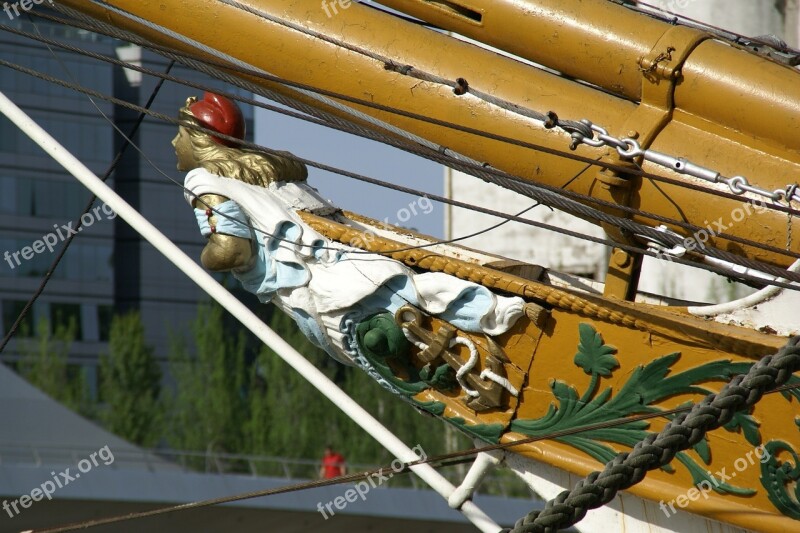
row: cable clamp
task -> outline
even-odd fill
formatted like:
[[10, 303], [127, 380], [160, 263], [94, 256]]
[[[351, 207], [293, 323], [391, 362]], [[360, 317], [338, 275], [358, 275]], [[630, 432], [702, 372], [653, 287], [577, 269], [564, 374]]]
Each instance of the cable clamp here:
[[[677, 257], [682, 257], [686, 254], [687, 250], [684, 246], [676, 245], [670, 248], [668, 245], [650, 236], [638, 234], [634, 234], [634, 236], [647, 243], [648, 250], [654, 253], [660, 258], [666, 258], [666, 256]], [[654, 228], [657, 231], [680, 239], [684, 239], [682, 236], [671, 230], [664, 225], [661, 225]]]

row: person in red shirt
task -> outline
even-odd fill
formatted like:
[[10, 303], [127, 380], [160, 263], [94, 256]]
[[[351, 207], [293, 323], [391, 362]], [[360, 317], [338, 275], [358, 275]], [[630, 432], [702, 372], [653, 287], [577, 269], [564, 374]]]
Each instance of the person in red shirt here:
[[337, 477], [346, 474], [346, 468], [345, 459], [342, 455], [335, 451], [331, 445], [325, 447], [325, 453], [322, 460], [322, 464], [320, 470], [320, 477], [323, 479], [327, 479]]

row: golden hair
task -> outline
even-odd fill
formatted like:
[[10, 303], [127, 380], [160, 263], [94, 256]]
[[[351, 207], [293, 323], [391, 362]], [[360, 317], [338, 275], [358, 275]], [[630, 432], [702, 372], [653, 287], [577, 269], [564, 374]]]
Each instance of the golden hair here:
[[[186, 127], [185, 130], [189, 136], [192, 147], [192, 153], [198, 165], [213, 174], [238, 180], [246, 183], [265, 187], [274, 182], [283, 181], [304, 181], [307, 177], [307, 169], [304, 164], [288, 157], [270, 154], [244, 148], [228, 147], [218, 143], [207, 133], [197, 129]], [[185, 107], [180, 109], [180, 118], [199, 127], [203, 127], [192, 114], [188, 106], [196, 100], [190, 97]], [[289, 152], [283, 152], [290, 156]]]

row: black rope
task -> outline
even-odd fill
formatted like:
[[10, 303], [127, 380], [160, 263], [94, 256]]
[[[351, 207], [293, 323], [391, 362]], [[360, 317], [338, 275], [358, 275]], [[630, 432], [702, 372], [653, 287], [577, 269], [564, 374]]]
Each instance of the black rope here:
[[668, 423], [660, 433], [650, 434], [634, 446], [631, 452], [621, 453], [607, 463], [603, 471], [590, 474], [572, 489], [563, 492], [548, 502], [543, 510], [530, 513], [518, 521], [512, 529], [503, 530], [508, 533], [552, 533], [571, 526], [581, 520], [589, 510], [609, 503], [619, 491], [627, 489], [643, 480], [647, 472], [670, 463], [678, 452], [691, 448], [703, 439], [706, 433], [727, 424], [737, 412], [752, 408], [768, 391], [785, 384], [800, 367], [800, 336], [796, 336], [775, 354], [766, 356], [753, 365], [747, 374], [736, 376], [717, 393], [708, 395], [688, 412], [681, 414]]

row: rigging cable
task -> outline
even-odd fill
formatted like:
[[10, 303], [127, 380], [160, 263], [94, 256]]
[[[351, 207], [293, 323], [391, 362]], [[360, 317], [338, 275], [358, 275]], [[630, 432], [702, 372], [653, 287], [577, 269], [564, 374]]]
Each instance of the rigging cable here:
[[[546, 129], [559, 128], [572, 136], [572, 148], [576, 149], [581, 143], [597, 147], [608, 146], [608, 134], [606, 130], [597, 127], [585, 119], [577, 121], [560, 119], [555, 112], [542, 112], [518, 104], [474, 88], [463, 77], [452, 80], [430, 72], [419, 69], [410, 64], [398, 63], [393, 59], [316, 31], [236, 0], [216, 0], [219, 2], [268, 21], [383, 63], [384, 69], [427, 82], [452, 88], [455, 95], [460, 96], [468, 93], [474, 97], [499, 108], [543, 123]], [[742, 194], [747, 191], [766, 195], [774, 201], [779, 201], [781, 191], [769, 191], [756, 187], [752, 187], [744, 176], [736, 176], [732, 182], [726, 183], [734, 194]], [[170, 32], [170, 36], [175, 37], [186, 43], [189, 38], [176, 33], [168, 29], [119, 9], [110, 7], [104, 0], [89, 0], [102, 5], [152, 28], [159, 28], [163, 32]], [[631, 144], [612, 138], [616, 143], [617, 151], [623, 158], [633, 160], [640, 156], [630, 149], [632, 145], [641, 153], [638, 143], [631, 139]], [[645, 159], [667, 168], [682, 169], [684, 162], [672, 165], [647, 157], [649, 150], [644, 150]], [[788, 184], [784, 191], [796, 191], [797, 185]], [[792, 197], [783, 196], [791, 206]], [[599, 133], [600, 142], [593, 138], [595, 133]], [[718, 174], [714, 182], [723, 181]], [[702, 178], [704, 174], [690, 174]]]
[[771, 61], [784, 65], [794, 66], [795, 62], [800, 61], [800, 50], [789, 46], [783, 41], [777, 42], [768, 38], [773, 36], [750, 37], [692, 18], [686, 15], [667, 11], [660, 7], [640, 1], [634, 3], [623, 3], [622, 5], [630, 10], [674, 25], [679, 25], [699, 29], [710, 33], [716, 37], [741, 47], [747, 47], [752, 44], [761, 44], [788, 56], [786, 60], [774, 58], [770, 55], [760, 55]]
[[[472, 161], [465, 163], [459, 162], [459, 164], [468, 166], [458, 166], [443, 159], [437, 155], [426, 155], [425, 153], [415, 152], [419, 155], [452, 167], [461, 169], [467, 173], [480, 177], [486, 181], [493, 181], [499, 185], [519, 193], [524, 194], [533, 198], [540, 199], [536, 194], [527, 193], [521, 189], [533, 190], [530, 188], [552, 190], [552, 187], [540, 185], [535, 185], [528, 183], [524, 183], [509, 181], [506, 179], [510, 176], [502, 176], [494, 178], [488, 177], [485, 171], [479, 167], [479, 163]], [[739, 259], [738, 256], [719, 250], [713, 249], [711, 250], [706, 250], [706, 254], [716, 259], [720, 259], [726, 263], [747, 263], [750, 259]], [[663, 243], [664, 238], [663, 233], [659, 235], [657, 230], [646, 229], [640, 232], [652, 241], [658, 243]], [[675, 249], [679, 248], [682, 238], [669, 236], [668, 245]], [[787, 208], [773, 203], [773, 204], [766, 206], [771, 209], [793, 212], [792, 208]], [[192, 41], [193, 45], [202, 49], [207, 52], [213, 53], [215, 52], [204, 45]], [[762, 269], [769, 270], [769, 267], [765, 268], [759, 266], [755, 261], [746, 266], [756, 270]], [[714, 194], [725, 197], [730, 197], [738, 201], [742, 199], [737, 196], [724, 194], [718, 191]], [[412, 136], [412, 140], [428, 145], [430, 145], [429, 142], [416, 136]], [[175, 38], [181, 38], [181, 36], [163, 28], [164, 32]], [[713, 191], [713, 189], [709, 189], [693, 186], [706, 193]], [[397, 129], [382, 122], [384, 127], [393, 128], [393, 133], [397, 133]], [[462, 159], [466, 158], [450, 151], [450, 155]], [[142, 23], [147, 23], [149, 22], [131, 15], [129, 16], [138, 20]], [[618, 225], [625, 227], [626, 223], [622, 218], [623, 222], [618, 222]], [[362, 113], [362, 118], [373, 121], [375, 120], [368, 116], [364, 117]], [[772, 270], [770, 273], [777, 277], [777, 270]], [[448, 150], [442, 147], [438, 147], [439, 152]], [[566, 208], [568, 212], [575, 212], [575, 208], [571, 209]], [[562, 190], [559, 195], [566, 196], [571, 193], [565, 194]], [[684, 183], [664, 178], [668, 181], [673, 181], [676, 183]], [[471, 169], [479, 168], [477, 173]], [[237, 81], [228, 80], [235, 84], [237, 84]], [[400, 149], [407, 149], [400, 145]], [[562, 206], [559, 206], [560, 209], [566, 209]], [[511, 177], [512, 180], [517, 179], [516, 177]], [[585, 214], [579, 216], [586, 218]], [[230, 58], [240, 63], [240, 61]], [[706, 249], [703, 245], [700, 247]], [[785, 254], [782, 251], [778, 253]], [[308, 90], [304, 93], [308, 94]], [[161, 28], [156, 26], [156, 29]], [[78, 15], [82, 16], [79, 12]], [[341, 110], [341, 106], [338, 108]], [[392, 144], [390, 141], [388, 144]], [[738, 193], [741, 191], [735, 191]], [[383, 142], [388, 142], [384, 140]]]
[[[441, 202], [482, 212], [503, 218], [507, 217], [528, 224], [629, 251], [661, 258], [661, 254], [643, 248], [585, 235], [558, 227], [512, 216], [495, 211], [396, 185], [283, 152], [207, 130], [150, 110], [143, 110], [148, 114], [163, 121], [204, 131], [237, 143], [241, 146], [292, 159], [309, 166], [366, 182], [414, 194], [424, 195]], [[459, 163], [452, 163], [453, 168], [466, 168], [488, 178], [501, 181], [508, 188], [514, 190], [552, 207], [578, 214], [582, 217], [607, 222], [635, 234], [651, 237], [657, 241], [663, 240], [672, 245], [679, 245], [684, 240], [630, 220], [601, 212], [574, 201], [561, 198], [557, 190], [541, 190], [537, 187], [527, 187], [506, 174], [494, 169], [483, 169], [479, 172]], [[798, 291], [797, 287], [779, 280], [800, 281], [800, 275], [767, 264], [741, 257], [721, 250], [701, 248], [708, 256], [773, 275], [777, 280], [769, 283]], [[143, 111], [142, 107], [54, 77], [40, 73], [31, 69], [0, 59], [0, 64], [62, 86], [97, 97], [136, 111]], [[733, 273], [728, 269], [706, 264], [701, 265], [676, 257], [669, 260], [698, 267], [729, 277], [735, 277], [763, 285], [765, 281], [749, 274]], [[174, 179], [160, 171], [163, 175], [177, 184]]]
[[[452, 243], [462, 241], [491, 231], [511, 221], [508, 217], [501, 222], [496, 224], [482, 230], [463, 236], [443, 241], [396, 250], [394, 252]], [[133, 146], [154, 169], [179, 186], [181, 185], [173, 180], [167, 175], [144, 154], [142, 150], [113, 123], [95, 104], [95, 106], [101, 114], [118, 132], [126, 140], [126, 147], [129, 145]], [[162, 81], [167, 80], [182, 82], [192, 84], [190, 82], [152, 71], [152, 75], [160, 77]], [[534, 208], [542, 204], [538, 202], [521, 211], [513, 216], [517, 217]], [[261, 104], [254, 100], [240, 97], [226, 92], [233, 98], [238, 98], [242, 100], [246, 100], [255, 105]], [[586, 169], [583, 169], [566, 183], [562, 187], [566, 187], [581, 175]], [[44, 38], [41, 38], [42, 42], [49, 42], [56, 45], [64, 44]], [[26, 32], [15, 30], [11, 31], [25, 36], [34, 37]], [[248, 226], [255, 231], [260, 231], [248, 223], [238, 221]], [[133, 66], [121, 61], [118, 63], [123, 67]], [[268, 235], [271, 237], [281, 241], [289, 242], [272, 235]], [[217, 214], [230, 218], [227, 214], [217, 212]], [[214, 88], [207, 87], [204, 89], [214, 91]], [[350, 252], [353, 253], [375, 253], [373, 252]], [[62, 68], [68, 71], [62, 62]], [[282, 111], [279, 107], [274, 109], [278, 111]], [[217, 210], [212, 207], [208, 207], [216, 212]], [[75, 48], [66, 45], [68, 49]], [[420, 196], [425, 196], [421, 191]]]
[[[527, 224], [628, 251], [663, 259], [660, 253], [651, 250], [586, 235], [577, 232], [538, 222], [505, 214], [500, 212], [389, 183], [310, 160], [231, 137], [189, 124], [184, 124], [177, 119], [149, 110], [143, 111], [163, 121], [200, 130], [237, 143], [241, 146], [292, 159], [312, 167], [335, 173], [361, 181], [413, 194], [423, 195], [440, 202], [522, 222]], [[59, 79], [0, 59], [0, 64], [31, 75], [111, 102], [136, 111], [142, 111], [143, 107]], [[800, 289], [796, 286], [779, 280], [785, 279], [793, 281], [800, 281], [800, 275], [788, 272], [779, 268], [738, 257], [728, 252], [710, 249], [708, 255], [732, 257], [734, 264], [749, 263], [754, 269], [767, 271], [779, 279], [768, 283], [794, 290]], [[598, 212], [581, 204], [577, 204], [581, 211], [589, 211], [596, 214], [597, 219], [610, 221], [620, 227], [632, 227], [642, 235], [655, 235], [656, 240], [671, 238], [670, 236], [653, 229], [628, 220]], [[747, 280], [760, 285], [764, 285], [764, 279], [744, 273], [733, 273], [728, 269], [707, 264], [699, 264], [676, 257], [669, 259], [670, 261], [699, 267], [726, 276]], [[562, 203], [560, 197], [543, 201], [534, 194], [526, 194], [548, 205], [552, 204], [562, 209], [558, 204]], [[142, 155], [153, 167], [178, 186], [183, 186], [161, 171], [139, 150]], [[364, 253], [380, 253], [376, 252], [349, 252], [353, 254]], [[589, 214], [588, 218], [596, 218]]]
[[[145, 74], [199, 89], [218, 93], [234, 100], [309, 122], [377, 141], [420, 155], [398, 142], [377, 134], [371, 130], [357, 131], [339, 124], [332, 124], [323, 119], [312, 117], [258, 101], [254, 99], [209, 87], [204, 84], [191, 81], [175, 76], [166, 75], [148, 68], [136, 65], [51, 39], [33, 35], [21, 30], [0, 26], [0, 28], [12, 33], [56, 46], [95, 59], [113, 64]], [[624, 212], [680, 227], [695, 234], [708, 229], [672, 218], [643, 211], [638, 209], [567, 190], [563, 186], [556, 189], [566, 196]], [[800, 259], [800, 253], [721, 232], [714, 231], [714, 237], [772, 252]], [[261, 87], [248, 82], [238, 83], [243, 88], [255, 92], [264, 91]]]
[[[560, 150], [499, 135], [379, 104], [285, 79], [269, 74], [259, 69], [242, 67], [242, 62], [231, 57], [237, 64], [232, 65], [227, 62], [209, 58], [202, 58], [141, 40], [136, 35], [98, 21], [78, 11], [57, 4], [55, 9], [86, 22], [82, 24], [41, 13], [35, 15], [54, 21], [71, 25], [128, 41], [147, 48], [179, 61], [195, 69], [241, 87], [245, 86], [243, 80], [201, 65], [211, 65], [244, 75], [258, 78], [301, 90], [306, 94], [310, 92], [384, 111], [490, 139], [532, 149], [544, 153], [585, 163], [590, 163], [620, 173], [638, 176], [684, 188], [729, 199], [741, 201], [741, 197], [721, 190], [707, 188], [690, 182], [674, 179], [644, 171], [640, 168], [619, 165]], [[764, 206], [769, 209], [800, 216], [800, 211], [775, 203]], [[308, 106], [301, 102], [286, 103], [283, 95], [267, 97], [293, 107]], [[172, 37], [180, 39], [180, 35], [165, 29], [160, 29]], [[202, 45], [204, 51], [218, 55], [225, 55]], [[444, 147], [436, 147], [439, 152], [452, 152]], [[315, 108], [311, 108], [310, 114], [321, 113]], [[369, 116], [361, 117], [374, 122], [373, 118]], [[154, 29], [158, 32], [161, 27], [153, 24]], [[413, 134], [402, 131], [406, 138]], [[259, 90], [247, 89], [263, 95]], [[352, 108], [347, 108], [345, 112], [353, 112]], [[337, 109], [343, 110], [339, 105]]]

